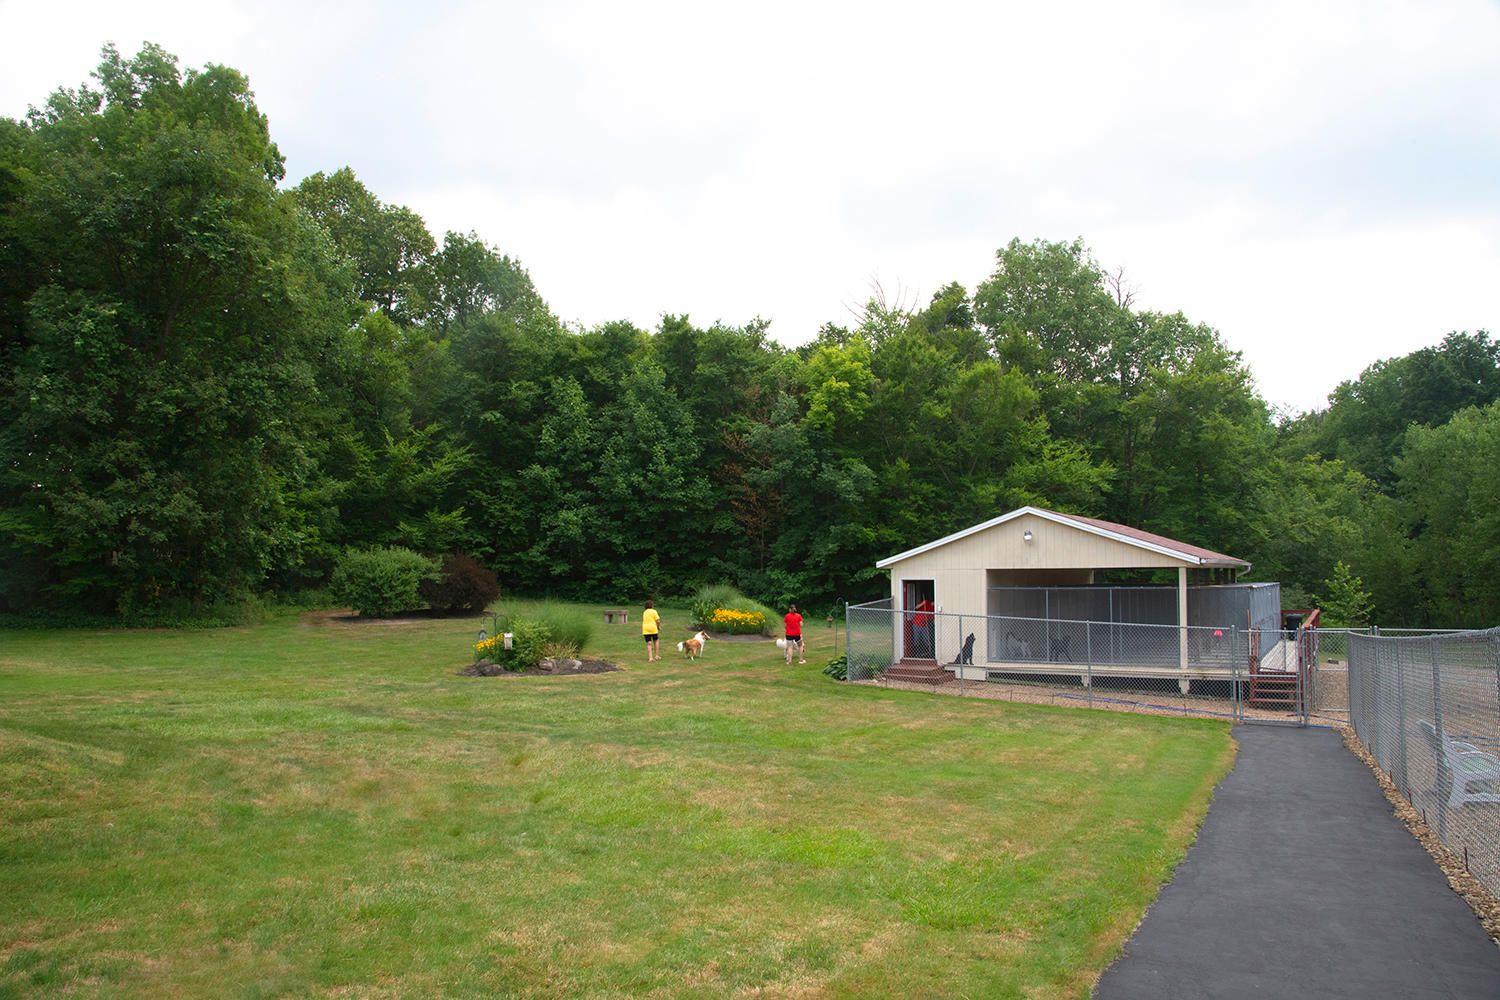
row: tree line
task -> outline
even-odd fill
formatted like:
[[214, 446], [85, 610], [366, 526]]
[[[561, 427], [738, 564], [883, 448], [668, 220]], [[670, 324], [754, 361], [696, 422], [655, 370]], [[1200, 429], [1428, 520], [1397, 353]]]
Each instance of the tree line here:
[[770, 338], [768, 322], [701, 325], [671, 314], [649, 331], [620, 320], [584, 330], [561, 323], [519, 262], [470, 232], [433, 237], [417, 213], [382, 201], [347, 167], [284, 187], [284, 162], [243, 75], [223, 65], [182, 71], [173, 56], [150, 44], [130, 59], [108, 46], [92, 83], [58, 91], [23, 119], [0, 121], [0, 612], [63, 608], [130, 616], [169, 606], [209, 606], [324, 587], [344, 551], [390, 545], [477, 557], [513, 592], [614, 601], [682, 594], [722, 581], [775, 605], [866, 599], [886, 590], [876, 560], [1028, 503], [1118, 521], [1252, 560], [1252, 579], [1281, 580], [1288, 607], [1314, 602], [1341, 562], [1365, 586], [1379, 624], [1491, 625], [1500, 620], [1499, 349], [1485, 331], [1451, 333], [1440, 345], [1373, 365], [1312, 413], [1272, 414], [1242, 359], [1209, 325], [1134, 306], [1120, 275], [1106, 272], [1081, 241], [1013, 240], [997, 251], [993, 273], [972, 290], [951, 283], [922, 305], [871, 299], [854, 319], [791, 349]]

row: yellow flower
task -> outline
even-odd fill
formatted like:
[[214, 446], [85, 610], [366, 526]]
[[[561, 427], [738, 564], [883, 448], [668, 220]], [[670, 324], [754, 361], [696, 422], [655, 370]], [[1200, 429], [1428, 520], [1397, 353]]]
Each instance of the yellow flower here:
[[764, 614], [757, 612], [750, 612], [720, 607], [706, 615], [705, 624], [735, 633], [755, 632], [761, 630], [765, 622]]

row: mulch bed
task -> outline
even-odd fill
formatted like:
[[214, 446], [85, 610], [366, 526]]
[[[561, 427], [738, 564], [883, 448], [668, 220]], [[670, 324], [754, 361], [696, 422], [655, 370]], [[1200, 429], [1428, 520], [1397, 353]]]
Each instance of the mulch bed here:
[[578, 661], [557, 661], [549, 665], [542, 665], [524, 670], [508, 671], [489, 663], [495, 670], [488, 670], [484, 666], [488, 661], [472, 664], [458, 671], [460, 676], [494, 676], [499, 677], [554, 676], [598, 674], [617, 671], [624, 669], [615, 664], [607, 661], [590, 659]]
[[1383, 771], [1350, 726], [1342, 730], [1345, 746], [1372, 770], [1396, 815], [1432, 857], [1447, 877], [1450, 885], [1473, 909], [1485, 930], [1496, 943], [1500, 945], [1500, 900], [1490, 893], [1486, 886], [1467, 871], [1462, 859], [1445, 845], [1419, 812], [1402, 796], [1393, 780]]

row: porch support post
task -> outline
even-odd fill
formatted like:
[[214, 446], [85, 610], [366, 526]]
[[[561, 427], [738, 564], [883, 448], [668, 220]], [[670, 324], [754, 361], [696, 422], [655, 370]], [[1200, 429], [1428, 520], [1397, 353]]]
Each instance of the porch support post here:
[[1188, 636], [1187, 619], [1188, 597], [1188, 570], [1186, 566], [1179, 567], [1178, 588], [1179, 657], [1179, 667], [1186, 672], [1188, 665]]

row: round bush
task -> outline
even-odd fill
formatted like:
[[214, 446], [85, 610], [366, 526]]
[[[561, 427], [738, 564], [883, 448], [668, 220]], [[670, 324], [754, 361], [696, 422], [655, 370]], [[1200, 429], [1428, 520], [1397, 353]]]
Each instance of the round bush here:
[[419, 587], [420, 596], [430, 605], [451, 613], [463, 611], [480, 612], [498, 597], [501, 589], [495, 573], [484, 566], [472, 557], [462, 553], [453, 553], [444, 557], [438, 577], [420, 580]]
[[359, 614], [369, 617], [384, 617], [427, 607], [418, 590], [422, 580], [436, 577], [437, 567], [433, 560], [401, 547], [346, 551], [334, 571], [330, 585], [330, 592], [334, 598], [353, 607]]

